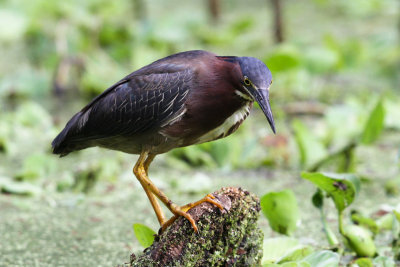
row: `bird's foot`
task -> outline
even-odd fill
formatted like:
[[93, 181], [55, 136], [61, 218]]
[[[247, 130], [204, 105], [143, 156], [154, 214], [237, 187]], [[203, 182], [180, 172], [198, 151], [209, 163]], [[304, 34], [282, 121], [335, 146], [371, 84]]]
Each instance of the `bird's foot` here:
[[187, 204], [181, 207], [173, 205], [171, 206], [171, 210], [174, 215], [174, 216], [164, 223], [162, 225], [162, 231], [164, 231], [169, 226], [180, 216], [182, 216], [186, 218], [191, 224], [195, 232], [198, 232], [198, 229], [196, 223], [190, 214], [187, 213], [187, 211], [194, 207], [199, 205], [202, 203], [207, 202], [212, 204], [216, 206], [221, 210], [225, 209], [224, 208], [221, 204], [214, 200], [215, 198], [212, 194], [208, 194], [207, 196], [200, 200], [192, 203]]
[[225, 209], [224, 208], [220, 203], [214, 200], [215, 198], [216, 197], [211, 194], [209, 194], [202, 199], [198, 201], [191, 203], [185, 205], [181, 207], [182, 210], [187, 211], [194, 207], [199, 205], [202, 203], [207, 202], [212, 204], [216, 206], [221, 210]]

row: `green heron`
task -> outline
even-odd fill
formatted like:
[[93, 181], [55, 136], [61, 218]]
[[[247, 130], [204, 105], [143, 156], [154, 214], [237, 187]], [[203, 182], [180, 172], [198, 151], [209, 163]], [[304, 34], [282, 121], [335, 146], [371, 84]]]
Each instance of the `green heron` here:
[[[197, 228], [193, 219], [186, 211], [203, 202], [210, 202], [222, 209], [220, 204], [214, 200], [211, 194], [201, 200], [181, 207], [173, 203], [162, 191], [158, 189], [148, 177], [148, 169], [155, 156], [176, 148], [211, 141], [225, 137], [235, 132], [248, 115], [254, 101], [258, 102], [272, 129], [275, 133], [274, 122], [269, 102], [269, 90], [272, 80], [271, 72], [262, 61], [251, 57], [220, 56], [204, 51], [186, 51], [158, 60], [130, 74], [103, 92], [69, 120], [65, 127], [52, 143], [54, 154], [58, 154], [62, 157], [74, 151], [96, 146], [140, 155], [133, 171], [148, 197], [163, 230], [180, 215], [188, 219], [196, 232]], [[167, 220], [157, 199], [158, 197], [174, 215], [171, 219]]]

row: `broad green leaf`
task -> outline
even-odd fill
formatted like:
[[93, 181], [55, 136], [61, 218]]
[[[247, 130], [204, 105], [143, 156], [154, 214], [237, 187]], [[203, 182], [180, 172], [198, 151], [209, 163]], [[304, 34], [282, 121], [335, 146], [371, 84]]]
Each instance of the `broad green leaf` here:
[[375, 258], [374, 258], [373, 262], [373, 266], [376, 267], [395, 267], [395, 263], [393, 259], [385, 256], [379, 256]]
[[355, 261], [356, 266], [361, 267], [374, 267], [373, 262], [371, 258], [360, 258]]
[[291, 190], [286, 190], [279, 192], [272, 192], [265, 195], [261, 199], [261, 206], [263, 213], [269, 221], [271, 228], [275, 231], [286, 235], [290, 235], [296, 228], [297, 224], [299, 220], [299, 214], [297, 202], [295, 196]]
[[281, 47], [275, 51], [268, 57], [264, 60], [267, 64], [269, 68], [272, 72], [281, 72], [290, 70], [295, 68], [299, 66], [300, 64], [300, 56], [298, 52], [295, 48], [289, 47]]
[[255, 24], [255, 20], [253, 20], [253, 18], [245, 16], [246, 17], [240, 18], [239, 18], [230, 25], [229, 30], [229, 32], [235, 36], [239, 36], [243, 34], [242, 33], [247, 31], [251, 29], [254, 25]]
[[315, 184], [316, 186], [330, 195], [334, 201], [335, 205], [339, 212], [343, 211], [346, 208], [352, 203], [356, 195], [357, 189], [359, 183], [359, 179], [355, 175], [349, 174], [323, 173], [314, 173], [304, 172], [301, 175], [304, 179], [308, 180]]
[[136, 237], [140, 244], [145, 248], [149, 247], [153, 243], [155, 234], [156, 234], [153, 230], [145, 225], [137, 223], [136, 223], [134, 224], [133, 225], [133, 229]]
[[363, 144], [367, 144], [367, 145], [372, 143], [378, 138], [384, 127], [384, 122], [385, 112], [383, 103], [382, 99], [380, 99], [370, 114], [370, 115], [365, 125], [364, 130], [362, 134], [361, 140]]
[[322, 142], [318, 140], [318, 138], [299, 120], [295, 120], [292, 122], [292, 126], [295, 133], [295, 139], [299, 150], [300, 156], [300, 162], [302, 166], [307, 167], [311, 166], [320, 160], [326, 157], [328, 153]]
[[302, 260], [302, 262], [306, 262], [310, 264], [311, 267], [335, 267], [339, 266], [340, 257], [337, 253], [327, 250], [323, 250], [321, 251], [317, 251], [307, 256], [307, 257]]
[[360, 226], [356, 225], [346, 225], [344, 228], [344, 232], [343, 234], [347, 241], [349, 246], [358, 256], [365, 257], [370, 257], [374, 256], [376, 252], [376, 248], [370, 232], [366, 229]]
[[288, 237], [278, 237], [274, 238], [270, 238], [265, 240], [263, 244], [263, 254], [262, 263], [265, 264], [278, 262], [281, 259], [286, 255], [292, 251], [296, 250], [300, 245], [299, 241], [296, 239]]
[[314, 249], [312, 247], [308, 246], [303, 246], [301, 245], [287, 252], [282, 258], [278, 260], [278, 263], [282, 264], [283, 263], [289, 262], [298, 261], [304, 258], [308, 255], [312, 253]]

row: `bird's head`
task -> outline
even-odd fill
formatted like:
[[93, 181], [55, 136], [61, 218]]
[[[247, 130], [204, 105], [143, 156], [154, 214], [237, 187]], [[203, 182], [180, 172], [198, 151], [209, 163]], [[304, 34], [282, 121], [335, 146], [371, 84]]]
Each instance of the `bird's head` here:
[[270, 86], [272, 82], [272, 76], [270, 71], [266, 65], [260, 60], [252, 57], [238, 57], [237, 60], [240, 66], [242, 72], [240, 94], [246, 94], [242, 97], [247, 97], [254, 101], [258, 103], [266, 117], [270, 125], [273, 132], [275, 133], [275, 127], [274, 120], [269, 101], [269, 92]]

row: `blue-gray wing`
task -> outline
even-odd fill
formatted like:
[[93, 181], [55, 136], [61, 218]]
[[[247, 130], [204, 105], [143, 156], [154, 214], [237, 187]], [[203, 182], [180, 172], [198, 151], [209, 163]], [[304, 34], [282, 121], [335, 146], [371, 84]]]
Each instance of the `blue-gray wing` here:
[[[152, 69], [150, 65], [146, 68], [140, 70], [129, 75], [105, 91], [94, 99], [68, 122], [65, 128], [53, 142], [54, 153], [61, 154], [66, 154], [77, 149], [72, 149], [79, 143], [117, 136], [132, 136], [136, 134], [144, 133], [150, 130], [155, 130], [163, 125], [168, 124], [179, 116], [183, 112], [185, 100], [187, 96], [192, 83], [193, 75], [193, 71], [189, 68], [185, 68], [169, 64], [160, 69]], [[70, 150], [67, 148], [69, 144], [72, 145]]]

